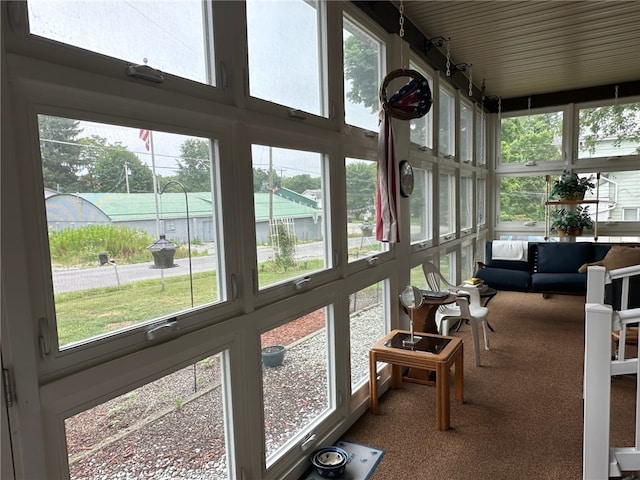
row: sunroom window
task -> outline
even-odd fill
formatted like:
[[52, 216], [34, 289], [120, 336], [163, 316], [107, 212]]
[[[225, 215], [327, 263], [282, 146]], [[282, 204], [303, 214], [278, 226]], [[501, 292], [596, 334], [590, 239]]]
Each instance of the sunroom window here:
[[349, 298], [350, 340], [351, 389], [353, 393], [369, 379], [369, 372], [368, 351], [371, 346], [388, 332], [387, 323], [388, 306], [385, 300], [388, 296], [386, 290], [386, 282], [378, 282], [351, 294]]
[[486, 225], [487, 218], [486, 207], [486, 178], [477, 178], [476, 185], [476, 216], [477, 226], [482, 226]]
[[433, 238], [433, 175], [431, 170], [417, 167], [414, 167], [414, 190], [409, 198], [410, 212], [410, 230], [412, 243], [424, 242]]
[[345, 99], [345, 123], [373, 131], [378, 131], [379, 87], [381, 82], [384, 62], [384, 43], [373, 34], [349, 19], [345, 17], [343, 21], [344, 84]]
[[346, 180], [348, 249], [350, 262], [384, 251], [388, 248], [385, 243], [377, 241], [375, 236], [376, 220], [376, 188], [377, 162], [373, 161], [353, 158], [345, 158]]
[[217, 214], [219, 204], [214, 179], [217, 142], [210, 139], [39, 114], [38, 122], [53, 289], [59, 344], [65, 346], [124, 331], [143, 323], [180, 314], [196, 307], [224, 300], [225, 295], [221, 288], [219, 238], [222, 226]]
[[252, 155], [255, 220], [259, 289], [327, 268], [325, 224], [324, 212], [327, 201], [323, 187], [323, 155], [317, 152], [311, 152], [254, 144], [252, 148]]
[[465, 103], [461, 103], [460, 108], [460, 121], [459, 130], [460, 140], [459, 138], [460, 146], [459, 160], [464, 163], [471, 163], [473, 154], [473, 107]]
[[620, 104], [579, 109], [579, 124], [578, 157], [582, 159], [587, 158], [624, 156], [640, 154], [640, 102]]
[[439, 233], [440, 237], [444, 237], [445, 241], [453, 239], [456, 229], [456, 199], [455, 176], [453, 172], [444, 172], [439, 174], [439, 199], [440, 203], [439, 224]]
[[463, 230], [467, 230], [473, 227], [473, 205], [474, 201], [473, 192], [473, 177], [470, 175], [462, 175], [460, 178], [460, 228]]
[[136, 2], [121, 0], [87, 1], [68, 1], [28, 0], [30, 33], [136, 64], [147, 65], [155, 69], [206, 84], [215, 84], [213, 49], [212, 12], [210, 3], [197, 0], [182, 0], [178, 2]]
[[[331, 307], [327, 306], [311, 312], [261, 334], [263, 402], [264, 410], [265, 453], [267, 463], [271, 464], [279, 452], [283, 450], [285, 445], [329, 413], [330, 409], [335, 407], [335, 398], [331, 395], [332, 371], [333, 361], [330, 357], [330, 315]], [[265, 356], [275, 351], [277, 346], [284, 346], [283, 356], [276, 359]]]
[[[596, 199], [599, 201], [597, 205], [590, 205], [589, 211], [590, 211], [594, 220], [597, 209], [599, 222], [635, 222], [640, 220], [637, 215], [640, 202], [640, 171], [618, 171], [614, 172], [600, 172], [599, 187], [585, 195], [585, 200], [592, 200]], [[591, 173], [592, 178], [596, 179], [596, 173]]]
[[516, 222], [543, 222], [545, 218], [546, 184], [544, 176], [511, 176], [499, 178], [500, 193], [499, 222], [505, 222], [509, 221]]
[[486, 119], [485, 115], [483, 111], [478, 111], [476, 118], [476, 134], [475, 138], [476, 160], [476, 165], [486, 165], [486, 150], [487, 146], [486, 137]]
[[563, 112], [551, 112], [504, 118], [501, 121], [501, 132], [500, 163], [506, 164], [519, 163], [525, 165], [540, 162], [558, 161], [562, 160], [562, 146]]
[[439, 154], [448, 157], [453, 157], [455, 154], [455, 97], [453, 93], [441, 86], [439, 91], [440, 95], [439, 100]]
[[325, 81], [324, 66], [321, 62], [323, 48], [319, 25], [321, 1], [292, 0], [282, 1], [248, 0], [246, 4], [249, 66], [249, 76], [250, 92], [252, 96], [318, 115], [326, 115], [324, 100]]
[[[430, 109], [428, 113], [422, 117], [410, 120], [410, 141], [425, 148], [433, 149], [433, 109]], [[431, 76], [426, 73], [417, 65], [410, 61], [410, 68], [419, 72], [427, 79], [433, 95], [433, 80]]]
[[226, 422], [230, 415], [224, 376], [224, 363], [227, 352], [222, 352], [191, 364], [183, 368], [67, 418], [64, 422], [68, 457], [69, 476], [70, 480], [110, 478], [229, 478], [229, 430]]

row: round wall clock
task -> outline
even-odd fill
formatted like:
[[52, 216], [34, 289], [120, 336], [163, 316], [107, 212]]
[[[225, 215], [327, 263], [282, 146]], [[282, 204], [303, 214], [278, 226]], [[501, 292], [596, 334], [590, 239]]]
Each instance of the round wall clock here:
[[399, 164], [400, 174], [400, 190], [401, 196], [405, 197], [409, 197], [412, 193], [414, 188], [414, 176], [413, 169], [410, 163], [406, 160], [402, 160]]

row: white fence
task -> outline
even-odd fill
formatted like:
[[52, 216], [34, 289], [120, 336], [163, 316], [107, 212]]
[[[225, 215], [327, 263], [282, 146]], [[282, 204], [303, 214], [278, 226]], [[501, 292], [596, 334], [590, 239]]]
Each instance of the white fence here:
[[[635, 441], [633, 446], [617, 448], [610, 448], [611, 389], [611, 377], [615, 375], [632, 374], [638, 375], [640, 363], [637, 358], [626, 358], [625, 341], [629, 325], [640, 322], [640, 308], [628, 309], [629, 289], [630, 278], [640, 274], [640, 265], [605, 272], [605, 267], [589, 267], [585, 311], [584, 411], [583, 464], [583, 480], [603, 480], [612, 477], [620, 477], [623, 472], [640, 471], [640, 401], [636, 401], [636, 416]], [[604, 304], [605, 285], [619, 278], [622, 284], [621, 305], [619, 311], [613, 310], [611, 306]], [[618, 351], [613, 356], [612, 347], [612, 332], [619, 332]], [[636, 400], [640, 398], [640, 382], [637, 382]]]

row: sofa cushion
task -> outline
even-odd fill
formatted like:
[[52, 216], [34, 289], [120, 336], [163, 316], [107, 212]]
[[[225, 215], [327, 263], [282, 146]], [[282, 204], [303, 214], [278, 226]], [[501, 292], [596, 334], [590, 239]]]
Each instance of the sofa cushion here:
[[587, 276], [583, 273], [534, 273], [531, 277], [532, 292], [586, 292], [586, 282]]
[[487, 286], [500, 290], [504, 290], [525, 291], [529, 289], [530, 279], [530, 275], [528, 271], [524, 271], [489, 267], [491, 268], [481, 268], [476, 272], [475, 276], [482, 279]]
[[593, 243], [579, 242], [577, 243], [539, 243], [537, 246], [537, 255], [536, 272], [543, 273], [568, 273], [577, 274], [578, 270], [584, 263], [591, 262], [593, 257]]
[[604, 266], [607, 271], [640, 264], [640, 247], [613, 245], [608, 251], [602, 260], [590, 263], [586, 263], [581, 266], [578, 271], [581, 272], [586, 272], [588, 266]]
[[487, 240], [485, 247], [485, 260], [484, 264], [488, 267], [529, 272], [531, 271], [531, 260], [533, 256], [529, 247], [528, 257], [530, 261], [502, 260], [492, 260], [492, 242]]

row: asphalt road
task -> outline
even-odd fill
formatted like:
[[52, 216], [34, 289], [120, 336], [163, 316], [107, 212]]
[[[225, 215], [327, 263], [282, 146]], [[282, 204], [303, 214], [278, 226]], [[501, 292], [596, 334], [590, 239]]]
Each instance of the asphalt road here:
[[[189, 263], [188, 258], [181, 258], [174, 261], [177, 267], [162, 270], [153, 268], [152, 260], [146, 263], [117, 265], [109, 264], [94, 267], [62, 269], [53, 271], [53, 280], [54, 290], [56, 294], [95, 288], [104, 288], [121, 284], [151, 279], [181, 275], [189, 275]], [[192, 256], [192, 272], [196, 273], [216, 270], [216, 255]], [[296, 246], [298, 259], [321, 257], [324, 246], [324, 242], [315, 242]], [[263, 262], [273, 257], [273, 250], [269, 247], [258, 247], [258, 262]], [[360, 246], [361, 238], [349, 238], [350, 247]]]

